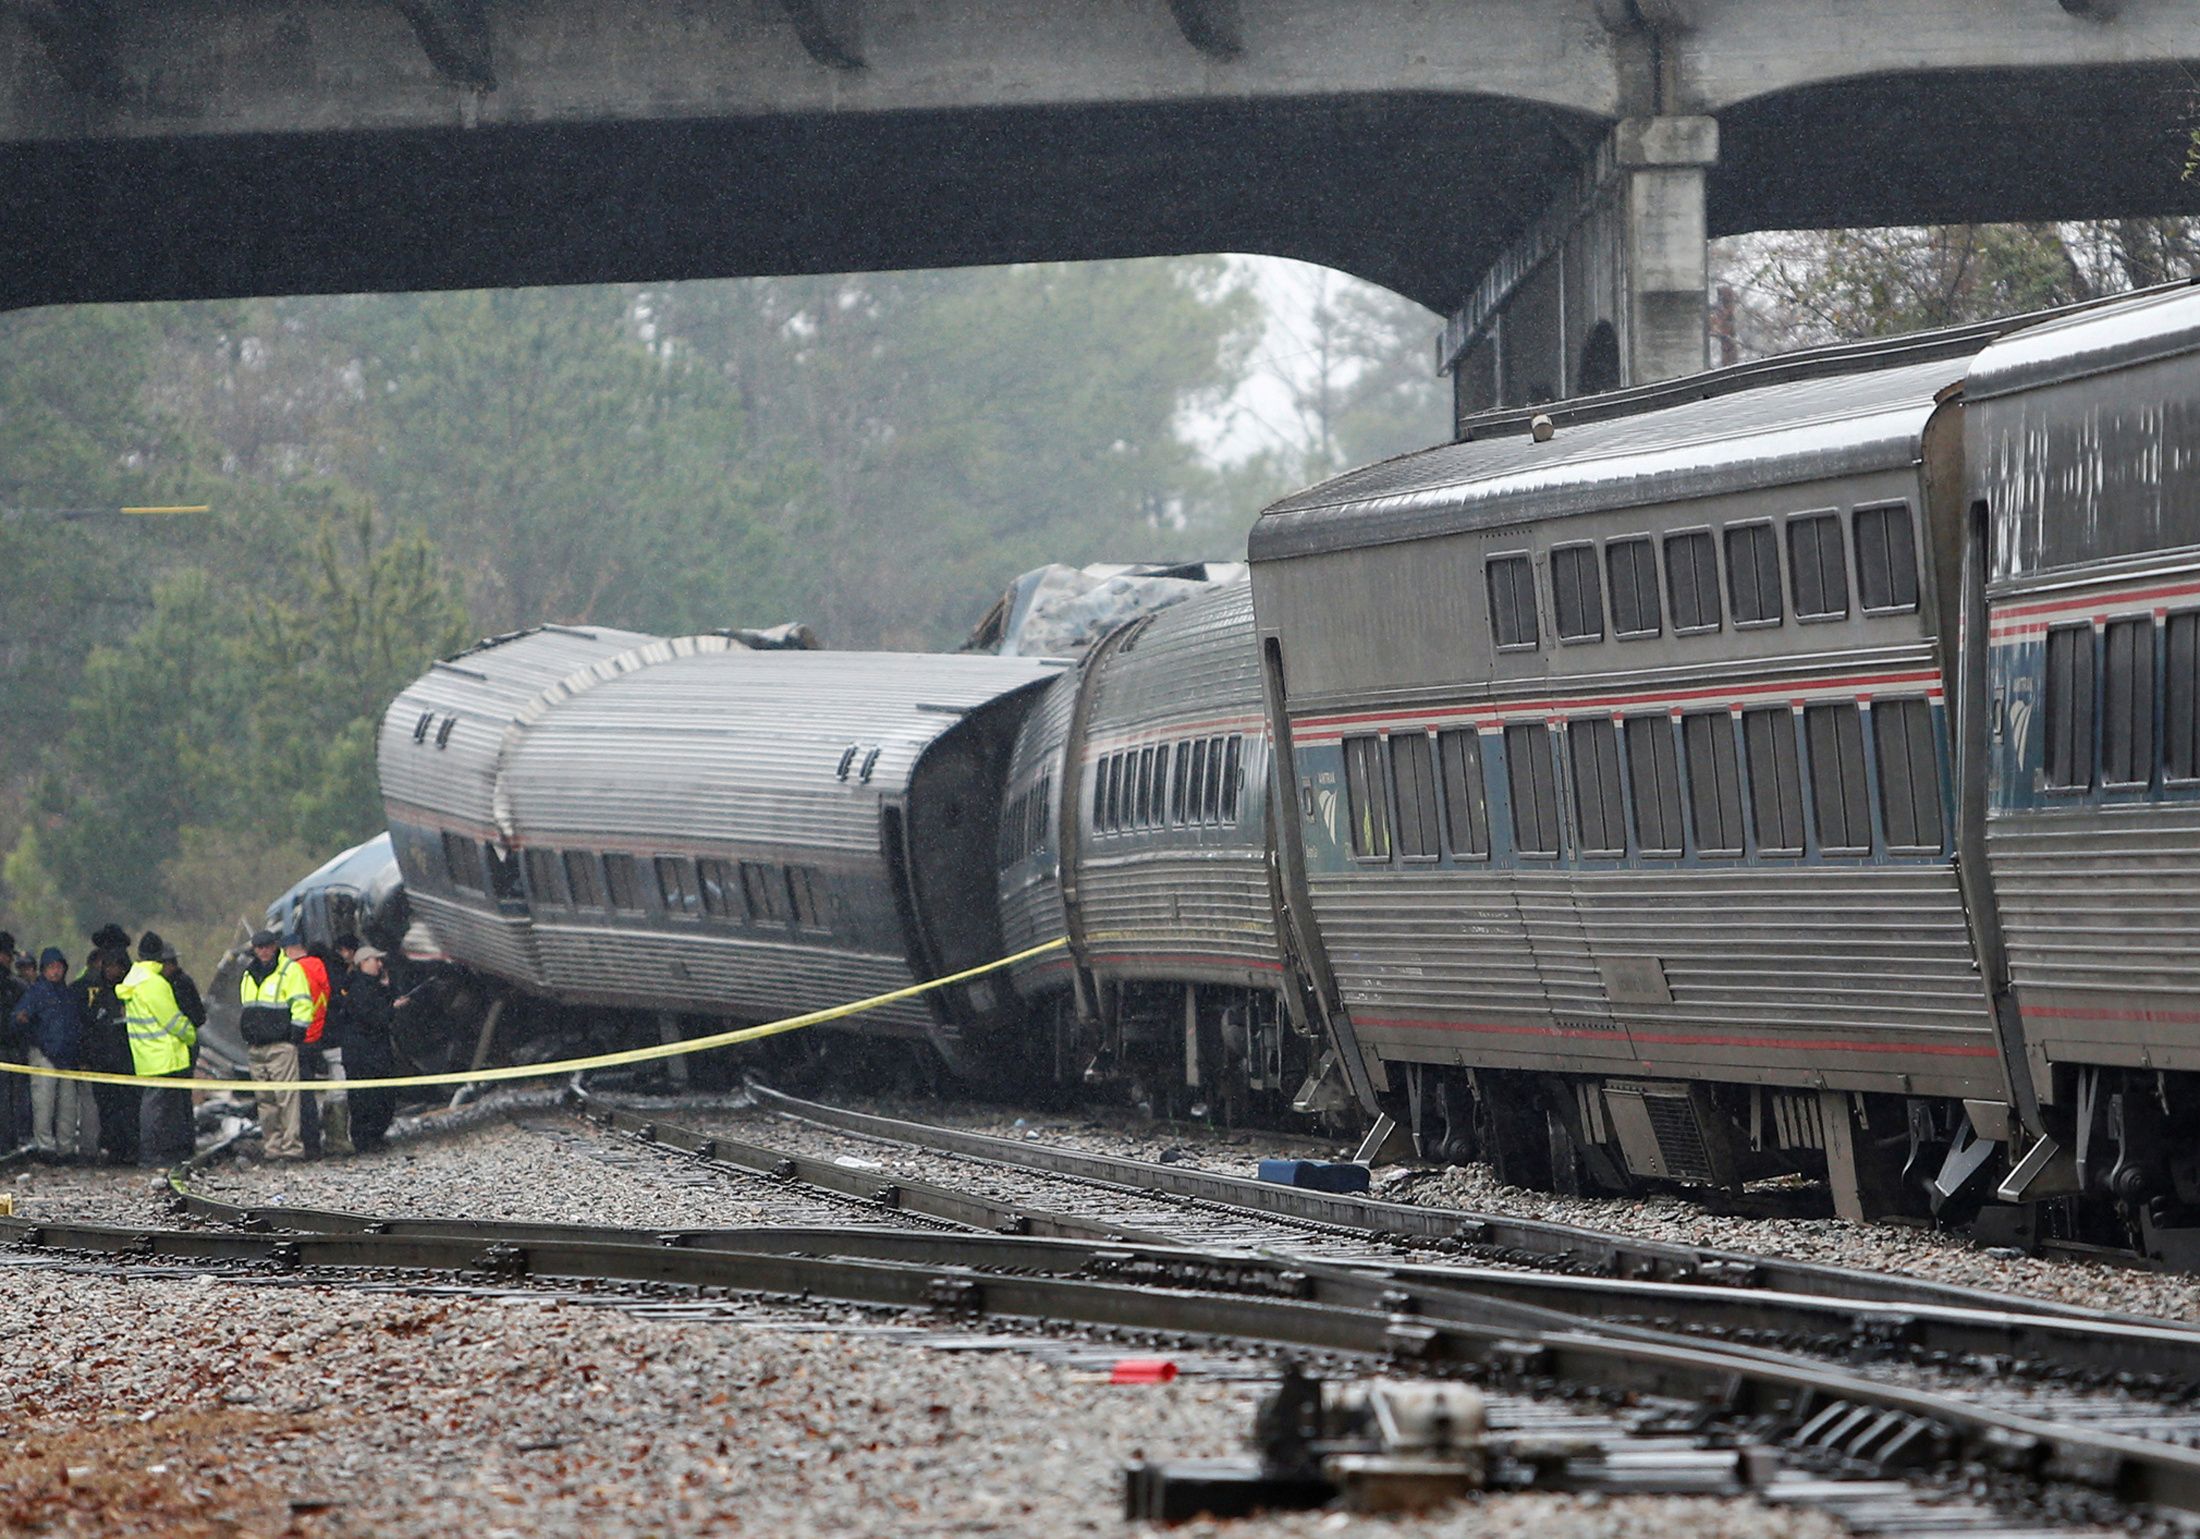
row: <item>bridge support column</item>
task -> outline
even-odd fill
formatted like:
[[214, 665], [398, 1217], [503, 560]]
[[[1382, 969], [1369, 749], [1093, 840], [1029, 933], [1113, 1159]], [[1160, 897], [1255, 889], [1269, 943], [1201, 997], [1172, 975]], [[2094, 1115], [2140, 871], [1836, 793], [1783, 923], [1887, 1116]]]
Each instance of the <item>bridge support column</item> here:
[[1663, 116], [1621, 120], [1564, 193], [1494, 262], [1465, 306], [1446, 326], [1439, 362], [1453, 374], [1456, 416], [1646, 383], [1692, 372], [1705, 367], [1707, 282], [1705, 184], [1717, 152], [1717, 124], [1709, 117]]

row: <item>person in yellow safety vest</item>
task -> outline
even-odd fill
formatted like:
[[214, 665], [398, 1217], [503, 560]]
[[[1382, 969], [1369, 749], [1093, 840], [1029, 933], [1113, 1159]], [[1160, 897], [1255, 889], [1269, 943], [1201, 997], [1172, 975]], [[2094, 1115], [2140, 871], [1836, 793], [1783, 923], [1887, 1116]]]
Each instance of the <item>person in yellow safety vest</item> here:
[[[299, 1048], [314, 1020], [314, 1003], [307, 978], [296, 962], [279, 954], [277, 935], [264, 929], [253, 934], [250, 943], [253, 958], [240, 977], [240, 1034], [247, 1046], [251, 1078], [267, 1083], [299, 1080]], [[304, 1154], [299, 1091], [262, 1091], [257, 1097], [264, 1152], [270, 1160], [303, 1160]]]
[[[181, 1009], [164, 969], [165, 943], [157, 933], [148, 930], [140, 939], [138, 960], [115, 990], [123, 1005], [135, 1074], [142, 1080], [191, 1080], [197, 1029]], [[194, 1147], [192, 1097], [187, 1089], [165, 1089], [147, 1085], [141, 1097], [139, 1164], [158, 1169], [189, 1159]]]

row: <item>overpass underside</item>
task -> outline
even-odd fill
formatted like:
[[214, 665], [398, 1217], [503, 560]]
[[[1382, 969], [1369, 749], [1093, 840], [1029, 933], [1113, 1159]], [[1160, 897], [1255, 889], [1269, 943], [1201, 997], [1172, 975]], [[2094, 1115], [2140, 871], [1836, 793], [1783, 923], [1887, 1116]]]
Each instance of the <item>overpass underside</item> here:
[[801, 273], [1241, 250], [1313, 260], [1392, 288], [1451, 318], [1439, 350], [1463, 410], [1670, 376], [1703, 364], [1706, 238], [1757, 229], [2185, 213], [2200, 209], [2200, 184], [2183, 178], [2200, 95], [2200, 29], [2180, 0], [1370, 0], [1103, 0], [1058, 8], [1011, 0], [712, 0], [654, 7], [599, 0], [0, 0], [0, 305]]

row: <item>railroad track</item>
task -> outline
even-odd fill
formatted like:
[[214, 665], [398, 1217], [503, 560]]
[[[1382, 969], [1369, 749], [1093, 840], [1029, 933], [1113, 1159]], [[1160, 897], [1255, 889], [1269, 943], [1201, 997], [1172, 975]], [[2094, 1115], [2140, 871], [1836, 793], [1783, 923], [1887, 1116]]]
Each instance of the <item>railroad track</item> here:
[[[2200, 1455], [2169, 1442], [2170, 1406], [2200, 1384], [2200, 1333], [2152, 1322], [2094, 1319], [1955, 1289], [1920, 1288], [1905, 1301], [1855, 1299], [1863, 1283], [1830, 1267], [1803, 1269], [1837, 1287], [1816, 1293], [1770, 1288], [1755, 1258], [1650, 1246], [1667, 1278], [1597, 1276], [1476, 1264], [1469, 1246], [1401, 1248], [1375, 1226], [1390, 1204], [1368, 1203], [1342, 1223], [1338, 1198], [1260, 1187], [1261, 1207], [1103, 1178], [1095, 1167], [1047, 1172], [1046, 1204], [992, 1194], [962, 1171], [952, 1184], [892, 1175], [869, 1163], [693, 1131], [584, 1098], [583, 1111], [612, 1142], [608, 1163], [668, 1162], [700, 1179], [767, 1183], [794, 1206], [827, 1201], [830, 1222], [710, 1231], [421, 1219], [231, 1205], [179, 1190], [178, 1211], [221, 1229], [146, 1231], [93, 1225], [0, 1221], [19, 1253], [92, 1255], [122, 1266], [224, 1267], [377, 1286], [417, 1285], [424, 1274], [463, 1288], [605, 1288], [716, 1299], [796, 1298], [918, 1313], [943, 1325], [1029, 1331], [1069, 1326], [1172, 1347], [1218, 1341], [1320, 1354], [1341, 1364], [1473, 1377], [1525, 1407], [1570, 1395], [1634, 1439], [1677, 1435], [1727, 1448], [1712, 1464], [1755, 1489], [1774, 1479], [1857, 1522], [1856, 1502], [1877, 1503], [1870, 1531], [1990, 1527], [1997, 1511], [2122, 1521], [2134, 1508], [2200, 1516]], [[1962, 1520], [1921, 1517], [1911, 1499], [1855, 1478], [1920, 1474], [1993, 1491], [1995, 1503]], [[1029, 1172], [1067, 1152], [985, 1139], [955, 1156]], [[1836, 1482], [1750, 1470], [1731, 1456], [1744, 1443], [1843, 1474]], [[1078, 1155], [1112, 1175], [1237, 1184], [1207, 1173]], [[2019, 1398], [1980, 1387], [2019, 1364], [2038, 1382]], [[1076, 1206], [1094, 1193], [1108, 1198], [1098, 1215]], [[816, 1123], [834, 1111], [791, 1102]]]

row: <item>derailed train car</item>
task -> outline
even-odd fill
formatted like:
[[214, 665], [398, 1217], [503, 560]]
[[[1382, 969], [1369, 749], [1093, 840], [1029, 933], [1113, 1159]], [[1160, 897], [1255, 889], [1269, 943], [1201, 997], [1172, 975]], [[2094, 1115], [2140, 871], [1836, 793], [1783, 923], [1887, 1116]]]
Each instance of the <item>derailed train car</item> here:
[[[1000, 776], [1024, 712], [1060, 666], [1026, 659], [753, 650], [731, 636], [668, 638], [547, 628], [487, 644], [436, 666], [390, 707], [378, 754], [392, 838], [412, 905], [458, 961], [567, 1006], [645, 1013], [675, 1025], [698, 1019], [760, 1021], [895, 989], [996, 958], [1002, 937], [985, 864], [968, 858], [997, 825]], [[863, 1034], [926, 1038], [954, 1065], [982, 1068], [1008, 1015], [1005, 993], [980, 980], [867, 1014]]]

